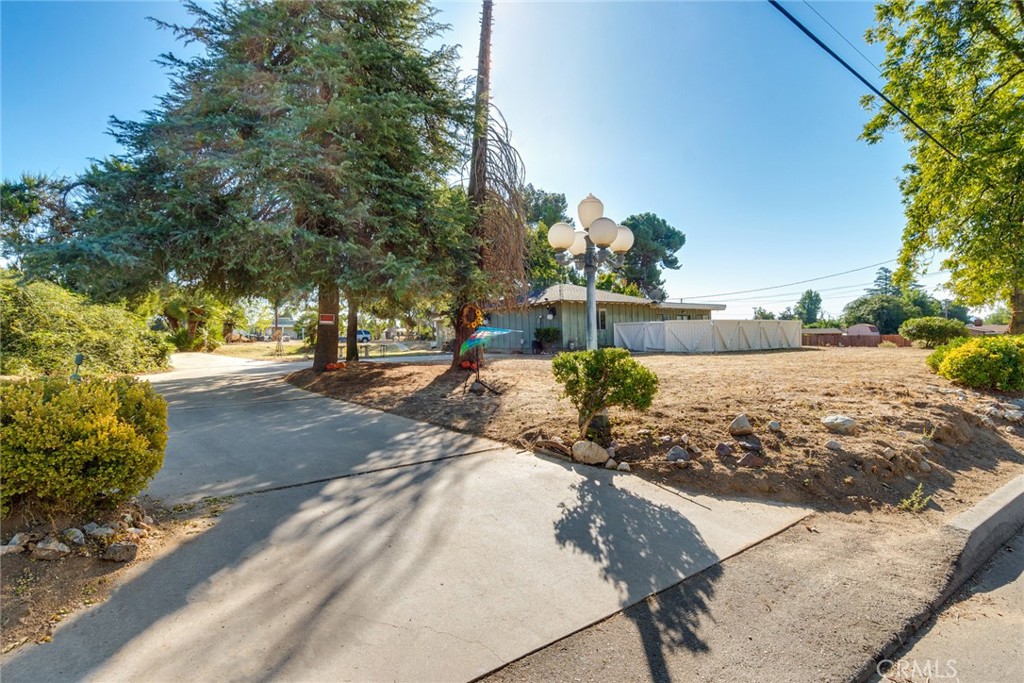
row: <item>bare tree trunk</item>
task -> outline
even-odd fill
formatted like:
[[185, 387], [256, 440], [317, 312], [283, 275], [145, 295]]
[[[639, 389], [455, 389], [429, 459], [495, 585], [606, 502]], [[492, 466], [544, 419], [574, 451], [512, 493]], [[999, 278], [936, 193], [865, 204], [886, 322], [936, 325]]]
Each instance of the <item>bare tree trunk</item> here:
[[1008, 333], [1016, 335], [1024, 334], [1024, 289], [1015, 288], [1011, 296], [1010, 301], [1011, 316]]
[[[469, 181], [467, 189], [471, 205], [477, 213], [478, 222], [486, 199], [487, 181], [488, 122], [490, 103], [489, 83], [490, 79], [490, 57], [493, 20], [493, 0], [483, 0], [475, 98], [475, 115]], [[453, 341], [451, 369], [459, 368], [461, 344], [473, 333], [473, 328], [465, 323], [465, 311], [471, 304], [462, 297], [457, 308], [454, 324], [455, 337]]]
[[358, 303], [352, 295], [347, 295], [347, 325], [346, 348], [346, 361], [359, 361], [357, 333], [358, 327]]
[[333, 324], [318, 324], [316, 344], [314, 353], [313, 370], [317, 372], [323, 372], [326, 368], [327, 364], [337, 362], [338, 358], [338, 352], [339, 328], [338, 324], [339, 304], [339, 289], [336, 283], [330, 283], [318, 285], [318, 312], [321, 316], [327, 314], [333, 316]]

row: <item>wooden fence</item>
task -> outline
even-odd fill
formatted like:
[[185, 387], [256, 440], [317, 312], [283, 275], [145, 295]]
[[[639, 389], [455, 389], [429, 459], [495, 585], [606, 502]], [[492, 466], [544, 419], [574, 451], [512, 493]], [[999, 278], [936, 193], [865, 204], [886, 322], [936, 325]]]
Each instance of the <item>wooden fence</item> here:
[[882, 341], [893, 343], [900, 347], [910, 347], [913, 343], [899, 335], [846, 335], [833, 333], [829, 334], [811, 334], [803, 333], [802, 338], [802, 346], [861, 347], [877, 347]]

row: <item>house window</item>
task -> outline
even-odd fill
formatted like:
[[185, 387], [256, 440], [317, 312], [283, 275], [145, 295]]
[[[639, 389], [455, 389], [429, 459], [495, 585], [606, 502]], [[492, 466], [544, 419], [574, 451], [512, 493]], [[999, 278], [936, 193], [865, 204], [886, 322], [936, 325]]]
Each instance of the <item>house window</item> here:
[[690, 319], [690, 315], [677, 315], [675, 319], [685, 321]]
[[606, 330], [606, 310], [600, 309], [602, 310], [598, 310], [598, 330]]

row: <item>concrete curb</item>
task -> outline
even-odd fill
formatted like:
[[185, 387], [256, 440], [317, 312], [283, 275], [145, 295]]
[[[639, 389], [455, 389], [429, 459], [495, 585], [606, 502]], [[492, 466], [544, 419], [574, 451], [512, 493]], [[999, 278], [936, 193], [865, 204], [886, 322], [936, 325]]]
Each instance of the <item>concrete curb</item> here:
[[865, 664], [852, 679], [853, 683], [862, 683], [872, 680], [877, 674], [877, 664], [891, 658], [941, 609], [948, 599], [991, 559], [995, 552], [1024, 527], [1024, 474], [1015, 478], [981, 501], [946, 524], [943, 531], [961, 540], [962, 548], [942, 591], [919, 612], [910, 619], [903, 629], [882, 646], [873, 660]]

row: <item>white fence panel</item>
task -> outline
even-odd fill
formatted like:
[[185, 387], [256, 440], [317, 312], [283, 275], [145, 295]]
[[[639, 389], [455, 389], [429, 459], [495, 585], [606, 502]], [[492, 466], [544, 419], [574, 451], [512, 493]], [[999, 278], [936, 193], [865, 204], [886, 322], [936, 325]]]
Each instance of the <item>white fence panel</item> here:
[[665, 333], [665, 351], [681, 353], [707, 353], [713, 351], [713, 321], [667, 321], [663, 323]]
[[649, 323], [640, 322], [636, 323], [615, 323], [613, 329], [615, 346], [628, 349], [632, 351], [644, 351], [646, 348], [646, 328]]
[[633, 351], [662, 351], [678, 353], [701, 353], [800, 348], [802, 325], [801, 321], [719, 320], [715, 321], [677, 321], [630, 323], [615, 323], [614, 328], [615, 345]]

